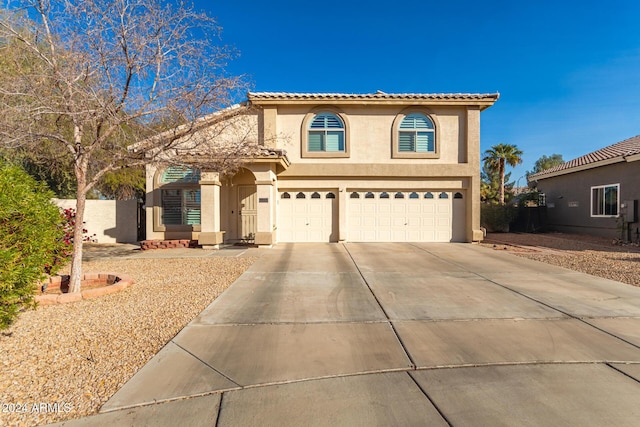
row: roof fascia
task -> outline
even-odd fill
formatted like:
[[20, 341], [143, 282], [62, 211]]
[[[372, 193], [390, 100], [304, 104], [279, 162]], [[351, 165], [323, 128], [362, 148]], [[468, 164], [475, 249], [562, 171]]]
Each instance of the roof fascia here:
[[632, 155], [629, 156], [625, 156], [624, 159], [627, 162], [639, 161], [640, 159], [640, 153]]
[[319, 105], [323, 104], [338, 105], [383, 105], [387, 106], [391, 105], [404, 106], [410, 105], [427, 106], [439, 105], [442, 106], [479, 106], [481, 111], [493, 105], [498, 100], [498, 94], [475, 99], [473, 98], [448, 99], [426, 98], [427, 99], [409, 98], [341, 98], [337, 97], [333, 98], [288, 98], [250, 99], [251, 103], [256, 106], [275, 105]]
[[[545, 179], [587, 170], [622, 162], [626, 160], [623, 156], [619, 156], [614, 158], [610, 159], [603, 160], [596, 162], [557, 171], [546, 173], [543, 172], [539, 175], [531, 177], [531, 181], [539, 181]], [[640, 160], [640, 155], [636, 155], [639, 156], [638, 160]]]

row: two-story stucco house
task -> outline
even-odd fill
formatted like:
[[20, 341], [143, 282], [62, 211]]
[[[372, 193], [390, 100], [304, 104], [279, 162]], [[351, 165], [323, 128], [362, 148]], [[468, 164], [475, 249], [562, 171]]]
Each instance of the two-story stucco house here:
[[247, 103], [233, 108], [250, 108], [251, 113], [245, 123], [264, 146], [264, 154], [247, 159], [240, 171], [231, 176], [222, 176], [214, 171], [185, 170], [173, 167], [163, 169], [153, 165], [147, 166], [147, 239], [195, 239], [205, 246], [248, 239], [262, 246], [285, 242], [469, 242], [483, 239], [480, 224], [480, 113], [495, 103], [499, 94], [386, 94], [262, 93], [249, 93]]

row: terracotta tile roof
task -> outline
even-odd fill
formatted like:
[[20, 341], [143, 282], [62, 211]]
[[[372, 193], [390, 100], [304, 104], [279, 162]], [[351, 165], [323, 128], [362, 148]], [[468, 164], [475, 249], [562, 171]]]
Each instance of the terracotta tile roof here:
[[558, 172], [571, 173], [574, 168], [586, 169], [591, 165], [596, 168], [598, 162], [617, 159], [618, 157], [622, 162], [626, 156], [640, 155], [640, 135], [628, 139], [592, 152], [544, 171], [530, 176], [529, 180], [543, 179], [548, 175], [557, 174]]
[[281, 100], [285, 101], [296, 100], [316, 100], [320, 101], [337, 100], [480, 100], [491, 99], [495, 101], [499, 98], [499, 93], [483, 94], [461, 93], [445, 93], [435, 94], [413, 93], [389, 94], [378, 90], [376, 93], [366, 94], [325, 93], [299, 93], [277, 92], [249, 92], [248, 97], [249, 101], [272, 100]]

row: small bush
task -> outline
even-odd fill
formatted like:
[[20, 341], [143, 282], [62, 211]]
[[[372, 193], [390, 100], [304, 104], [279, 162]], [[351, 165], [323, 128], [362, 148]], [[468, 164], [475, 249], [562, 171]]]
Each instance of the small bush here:
[[60, 211], [51, 201], [53, 194], [44, 184], [36, 181], [18, 166], [0, 165], [0, 330], [10, 325], [21, 310], [34, 305], [33, 295], [37, 285], [45, 278], [47, 273], [54, 274], [68, 259], [69, 245], [64, 242], [64, 234], [65, 221]]
[[481, 225], [486, 228], [490, 232], [509, 232], [509, 225], [517, 218], [518, 212], [517, 208], [512, 205], [503, 205], [487, 203], [481, 203]]

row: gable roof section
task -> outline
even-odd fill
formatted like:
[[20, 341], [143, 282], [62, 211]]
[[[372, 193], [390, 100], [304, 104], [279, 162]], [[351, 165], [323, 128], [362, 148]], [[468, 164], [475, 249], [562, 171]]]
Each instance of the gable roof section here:
[[594, 168], [620, 162], [628, 162], [640, 160], [640, 135], [628, 139], [606, 147], [569, 161], [557, 166], [530, 176], [528, 181], [533, 181], [571, 173]]
[[129, 151], [134, 152], [141, 151], [152, 148], [162, 140], [175, 140], [204, 129], [214, 124], [232, 117], [248, 112], [248, 106], [244, 103], [240, 103], [214, 112], [205, 116], [198, 118], [191, 122], [159, 133], [143, 140], [135, 142], [127, 147]]
[[448, 94], [422, 94], [416, 93], [390, 94], [379, 91], [371, 94], [316, 93], [261, 92], [250, 92], [247, 96], [250, 102], [257, 105], [292, 104], [316, 104], [321, 103], [344, 104], [368, 104], [372, 105], [381, 104], [391, 105], [395, 104], [424, 105], [442, 104], [447, 105], [479, 105], [482, 111], [494, 104], [499, 99], [499, 93], [483, 94], [460, 93]]

